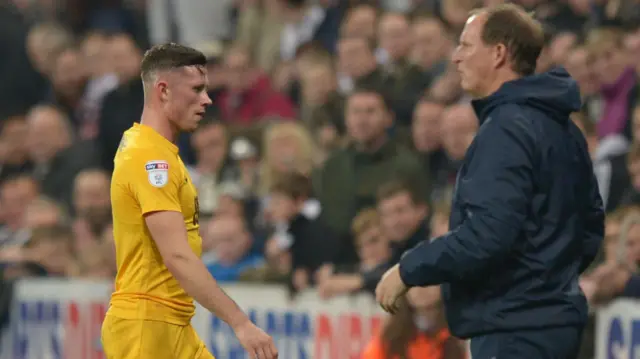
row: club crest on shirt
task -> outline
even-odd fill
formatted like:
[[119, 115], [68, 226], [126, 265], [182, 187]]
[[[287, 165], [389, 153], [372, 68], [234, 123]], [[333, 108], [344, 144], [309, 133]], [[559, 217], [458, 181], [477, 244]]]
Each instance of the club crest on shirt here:
[[164, 187], [168, 182], [168, 174], [169, 166], [166, 161], [158, 160], [153, 160], [155, 161], [150, 161], [145, 164], [145, 170], [147, 171], [149, 183], [153, 186], [159, 188]]

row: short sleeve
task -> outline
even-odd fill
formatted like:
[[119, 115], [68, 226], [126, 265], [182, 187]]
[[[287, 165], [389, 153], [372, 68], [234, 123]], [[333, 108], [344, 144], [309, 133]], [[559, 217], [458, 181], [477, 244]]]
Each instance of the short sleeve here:
[[125, 167], [128, 167], [125, 172], [130, 176], [129, 181], [129, 186], [140, 206], [143, 215], [153, 212], [164, 211], [174, 211], [181, 212], [179, 192], [182, 182], [181, 169], [176, 161], [171, 158], [166, 154], [155, 155], [150, 153], [139, 151], [130, 159]]

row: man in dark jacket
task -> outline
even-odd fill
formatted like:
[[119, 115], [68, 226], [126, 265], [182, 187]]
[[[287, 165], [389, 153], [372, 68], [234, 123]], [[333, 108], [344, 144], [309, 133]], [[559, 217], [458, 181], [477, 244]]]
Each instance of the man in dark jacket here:
[[451, 231], [429, 243], [423, 243], [405, 255], [399, 265], [389, 270], [378, 285], [377, 298], [386, 310], [394, 312], [397, 307], [396, 301], [409, 287], [442, 284], [448, 324], [454, 336], [471, 339], [471, 352], [474, 359], [576, 358], [588, 311], [587, 303], [579, 284], [579, 276], [596, 256], [604, 234], [604, 214], [585, 139], [568, 115], [580, 108], [580, 95], [575, 82], [563, 68], [539, 75], [533, 75], [543, 43], [543, 33], [540, 25], [516, 5], [500, 5], [479, 11], [468, 19], [453, 59], [461, 75], [462, 87], [474, 97], [473, 106], [481, 125], [476, 138], [468, 150], [459, 173], [454, 194], [450, 222]]

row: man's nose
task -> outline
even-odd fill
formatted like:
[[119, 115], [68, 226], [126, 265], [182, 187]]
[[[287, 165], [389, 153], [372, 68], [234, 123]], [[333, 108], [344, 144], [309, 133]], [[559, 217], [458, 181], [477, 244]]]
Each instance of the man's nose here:
[[206, 106], [210, 106], [212, 103], [212, 101], [208, 94], [208, 93], [205, 92], [204, 95], [204, 101], [203, 105]]

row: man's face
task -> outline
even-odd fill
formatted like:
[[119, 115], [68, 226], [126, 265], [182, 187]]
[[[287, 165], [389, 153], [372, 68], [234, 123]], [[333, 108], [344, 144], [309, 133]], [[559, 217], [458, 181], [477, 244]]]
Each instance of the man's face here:
[[351, 77], [358, 78], [368, 73], [374, 69], [376, 65], [375, 57], [364, 38], [345, 38], [340, 41], [338, 45], [338, 62], [340, 70], [344, 72], [344, 74]]
[[487, 90], [488, 83], [494, 76], [495, 68], [492, 63], [493, 59], [493, 48], [487, 45], [483, 42], [481, 37], [483, 28], [485, 21], [485, 16], [481, 15], [474, 15], [468, 19], [460, 37], [460, 42], [453, 54], [452, 60], [456, 65], [461, 78], [461, 87], [470, 94], [476, 97], [483, 97], [488, 95]]
[[380, 47], [387, 51], [392, 60], [401, 60], [407, 56], [411, 48], [412, 42], [411, 33], [409, 30], [409, 25], [405, 17], [397, 14], [387, 14], [380, 20], [378, 32], [378, 38]]
[[27, 127], [26, 146], [31, 160], [37, 163], [44, 163], [48, 162], [61, 150], [68, 146], [70, 140], [65, 124], [65, 120], [59, 112], [50, 108], [43, 108], [35, 110], [28, 116]]
[[91, 227], [92, 230], [101, 231], [106, 224], [110, 221], [111, 217], [110, 194], [110, 181], [106, 174], [96, 171], [82, 172], [76, 177], [74, 187], [74, 207], [79, 216], [86, 220]]
[[414, 39], [413, 54], [416, 61], [425, 69], [430, 69], [445, 57], [448, 46], [448, 40], [441, 24], [438, 20], [433, 19], [419, 21], [415, 23], [412, 28]]
[[569, 52], [565, 61], [565, 66], [567, 70], [578, 83], [581, 91], [585, 95], [591, 95], [597, 92], [599, 88], [598, 80], [594, 73], [592, 68], [593, 62], [588, 51], [582, 47]]
[[634, 188], [638, 191], [640, 191], [640, 159], [634, 159], [629, 163], [628, 168], [631, 180], [631, 183]]
[[636, 141], [640, 141], [640, 106], [636, 106], [633, 112], [633, 116], [632, 120], [633, 128], [632, 126], [633, 140]]
[[414, 145], [418, 151], [425, 153], [433, 151], [441, 147], [441, 118], [444, 108], [440, 105], [434, 103], [422, 102], [417, 105], [414, 112], [412, 127], [412, 132], [411, 130]]
[[307, 71], [301, 73], [301, 81], [303, 94], [306, 102], [312, 105], [323, 105], [328, 97], [336, 88], [336, 83], [335, 74], [329, 66], [318, 65], [316, 66], [310, 66]]
[[400, 242], [408, 239], [416, 230], [426, 215], [426, 208], [420, 205], [416, 205], [413, 201], [409, 193], [405, 192], [401, 192], [381, 201], [378, 204], [378, 210], [380, 214], [382, 226], [385, 233], [392, 242]]
[[372, 93], [358, 93], [351, 96], [348, 100], [346, 111], [346, 125], [348, 134], [359, 144], [367, 144], [372, 142], [383, 136], [387, 127], [391, 125], [390, 115], [385, 108], [382, 100], [378, 94]]
[[199, 162], [206, 166], [208, 170], [214, 171], [214, 172], [221, 168], [227, 154], [227, 141], [225, 129], [219, 124], [212, 124], [200, 129], [194, 133], [191, 140]]
[[268, 210], [273, 223], [288, 223], [299, 211], [299, 207], [297, 201], [290, 197], [290, 196], [283, 193], [276, 192], [271, 194], [269, 201], [269, 206]]
[[0, 146], [2, 150], [2, 160], [6, 163], [14, 164], [21, 163], [27, 155], [26, 141], [28, 128], [26, 121], [22, 118], [12, 118], [5, 120], [0, 133]]
[[112, 39], [109, 44], [109, 54], [110, 54], [113, 67], [121, 82], [125, 82], [130, 80], [139, 75], [140, 71], [141, 55], [140, 51], [137, 47], [132, 39], [129, 36], [121, 35]]
[[472, 142], [477, 130], [478, 124], [474, 114], [469, 106], [465, 105], [457, 105], [446, 110], [443, 116], [441, 131], [442, 141], [443, 147], [448, 156], [453, 160], [459, 160], [463, 159], [469, 146]]
[[616, 82], [620, 77], [629, 64], [626, 51], [612, 43], [606, 43], [608, 44], [603, 44], [593, 51], [594, 65], [594, 69], [595, 73], [598, 77], [599, 82], [604, 85], [610, 85]]
[[87, 76], [85, 67], [78, 52], [74, 50], [67, 50], [58, 56], [56, 60], [52, 75], [52, 84], [56, 91], [64, 95], [76, 95], [85, 83]]
[[346, 20], [343, 25], [343, 35], [348, 36], [363, 37], [369, 39], [374, 39], [376, 28], [375, 28], [377, 17], [375, 9], [373, 7], [365, 6], [359, 6], [361, 7], [354, 8]]
[[248, 55], [240, 51], [230, 51], [224, 60], [224, 70], [226, 74], [227, 87], [232, 91], [236, 91], [240, 92], [246, 90], [250, 84], [250, 68]]
[[202, 67], [191, 66], [176, 70], [168, 75], [168, 81], [164, 82], [160, 82], [161, 91], [165, 109], [175, 128], [181, 131], [188, 132], [192, 132], [197, 128], [198, 124], [204, 115], [206, 108], [212, 103], [207, 93], [207, 82], [206, 69]]
[[0, 202], [2, 205], [3, 214], [5, 223], [13, 230], [21, 228], [28, 205], [37, 197], [38, 193], [35, 182], [27, 178], [22, 178], [6, 182], [0, 189]]
[[236, 263], [243, 258], [250, 246], [250, 237], [244, 226], [243, 222], [237, 217], [226, 216], [217, 219], [213, 219], [207, 235], [213, 239], [215, 253], [219, 261], [224, 264], [231, 265]]
[[379, 225], [374, 225], [364, 231], [358, 236], [356, 241], [357, 243], [359, 257], [361, 262], [366, 266], [370, 268], [382, 263], [388, 259], [390, 253], [390, 249], [388, 241]]

